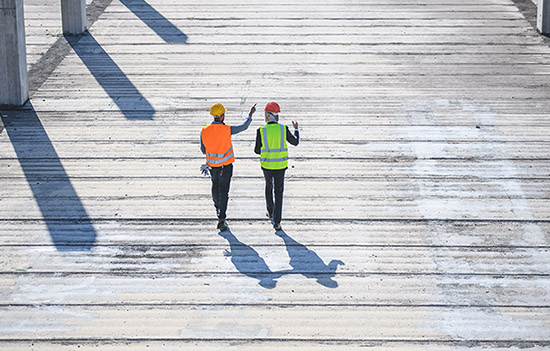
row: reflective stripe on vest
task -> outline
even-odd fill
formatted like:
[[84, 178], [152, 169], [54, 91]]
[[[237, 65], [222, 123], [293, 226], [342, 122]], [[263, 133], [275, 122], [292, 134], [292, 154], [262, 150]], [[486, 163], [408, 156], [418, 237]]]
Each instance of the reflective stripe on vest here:
[[260, 128], [261, 138], [262, 144], [260, 160], [261, 166], [266, 169], [275, 170], [288, 168], [288, 150], [286, 142], [286, 126], [275, 123], [272, 123]]
[[234, 156], [233, 149], [232, 145], [224, 154], [208, 153], [206, 155], [207, 162], [209, 162], [217, 165], [220, 164], [220, 165], [225, 161], [229, 159]]
[[229, 152], [233, 150], [233, 149], [232, 145], [226, 152], [222, 154], [210, 153], [205, 153], [206, 157], [215, 157], [220, 158], [218, 157], [223, 157]]
[[218, 167], [230, 164], [235, 161], [234, 157], [233, 148], [231, 141], [231, 133], [229, 125], [219, 124], [211, 124], [203, 127], [201, 134], [201, 139], [206, 150], [205, 156], [207, 164], [213, 167]]

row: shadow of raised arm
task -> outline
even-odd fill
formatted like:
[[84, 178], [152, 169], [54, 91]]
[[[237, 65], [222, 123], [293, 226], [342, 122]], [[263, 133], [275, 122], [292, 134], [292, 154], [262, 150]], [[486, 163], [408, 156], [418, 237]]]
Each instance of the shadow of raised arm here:
[[336, 274], [337, 265], [344, 265], [344, 262], [340, 260], [332, 260], [328, 265], [313, 251], [302, 244], [297, 242], [282, 230], [276, 232], [276, 234], [284, 240], [288, 254], [290, 258], [290, 264], [294, 269], [291, 271], [284, 271], [284, 273], [295, 272], [303, 275], [309, 278], [316, 279], [318, 283], [326, 287], [333, 288], [338, 287], [338, 283], [332, 279]]

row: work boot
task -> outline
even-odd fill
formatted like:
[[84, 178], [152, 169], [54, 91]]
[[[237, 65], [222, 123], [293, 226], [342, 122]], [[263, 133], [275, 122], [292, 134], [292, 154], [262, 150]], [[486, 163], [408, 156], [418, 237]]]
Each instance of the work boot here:
[[217, 229], [223, 232], [224, 231], [228, 230], [228, 228], [227, 223], [225, 219], [219, 219], [217, 227]]
[[275, 231], [281, 231], [282, 229], [281, 225], [279, 224], [281, 223], [277, 223], [273, 224], [273, 229], [274, 227]]

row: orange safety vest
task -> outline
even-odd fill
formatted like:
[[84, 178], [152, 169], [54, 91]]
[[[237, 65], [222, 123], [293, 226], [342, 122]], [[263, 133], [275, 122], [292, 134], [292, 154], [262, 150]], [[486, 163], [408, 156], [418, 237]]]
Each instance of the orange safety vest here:
[[209, 166], [214, 167], [219, 167], [233, 163], [235, 161], [234, 157], [233, 148], [231, 141], [231, 128], [229, 125], [219, 124], [210, 124], [202, 128], [201, 135], [202, 142], [206, 150], [206, 161]]

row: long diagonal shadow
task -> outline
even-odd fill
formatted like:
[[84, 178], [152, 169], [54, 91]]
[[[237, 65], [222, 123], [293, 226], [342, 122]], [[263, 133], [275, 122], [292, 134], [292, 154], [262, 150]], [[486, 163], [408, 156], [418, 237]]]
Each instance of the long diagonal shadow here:
[[337, 265], [345, 265], [341, 260], [332, 260], [327, 266], [324, 262], [316, 253], [305, 246], [297, 242], [280, 229], [276, 234], [283, 238], [288, 253], [290, 258], [290, 264], [293, 269], [273, 272], [266, 263], [253, 248], [239, 241], [231, 231], [227, 230], [219, 233], [219, 235], [225, 238], [230, 244], [230, 251], [226, 251], [226, 255], [231, 256], [231, 260], [239, 272], [245, 275], [259, 280], [262, 287], [271, 289], [276, 286], [276, 279], [286, 274], [301, 274], [309, 278], [313, 278], [320, 284], [329, 288], [334, 288], [338, 287], [338, 283], [332, 279], [336, 274]]
[[[90, 251], [96, 240], [96, 232], [86, 211], [71, 182], [47, 133], [33, 108], [29, 114], [25, 114], [24, 118], [11, 118], [5, 121], [5, 128], [15, 151], [24, 174], [40, 210], [53, 242], [58, 251]], [[33, 128], [34, 132], [31, 140], [25, 137], [24, 132], [26, 128]], [[68, 218], [71, 222], [69, 232], [64, 224]]]
[[122, 5], [123, 4], [155, 32], [159, 36], [167, 43], [171, 43], [176, 44], [176, 43], [185, 44], [188, 38], [183, 32], [144, 0], [121, 0]]
[[337, 266], [345, 264], [340, 260], [332, 260], [328, 265], [313, 251], [309, 249], [304, 245], [299, 243], [286, 234], [283, 230], [280, 230], [275, 233], [284, 240], [287, 251], [290, 258], [290, 264], [293, 268], [292, 272], [300, 273], [301, 274], [308, 278], [316, 279], [317, 282], [322, 285], [329, 288], [334, 288], [338, 287], [338, 283], [332, 279], [336, 274]]
[[105, 51], [90, 33], [76, 37], [66, 36], [66, 39], [76, 53], [97, 81], [109, 96], [117, 105], [127, 119], [136, 120], [149, 120], [153, 119], [155, 111], [151, 105], [108, 54]]

